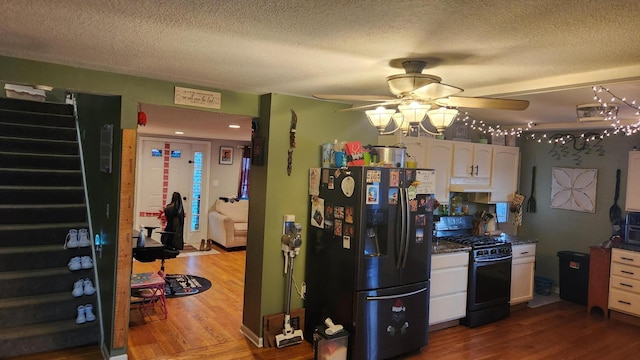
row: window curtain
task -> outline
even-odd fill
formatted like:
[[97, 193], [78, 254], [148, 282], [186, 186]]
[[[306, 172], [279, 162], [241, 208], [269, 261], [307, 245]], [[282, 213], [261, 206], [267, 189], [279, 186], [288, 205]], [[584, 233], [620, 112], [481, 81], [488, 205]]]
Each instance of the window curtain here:
[[238, 199], [248, 199], [249, 189], [249, 174], [250, 166], [251, 146], [244, 146], [242, 150], [242, 160], [240, 170], [240, 178], [238, 192]]

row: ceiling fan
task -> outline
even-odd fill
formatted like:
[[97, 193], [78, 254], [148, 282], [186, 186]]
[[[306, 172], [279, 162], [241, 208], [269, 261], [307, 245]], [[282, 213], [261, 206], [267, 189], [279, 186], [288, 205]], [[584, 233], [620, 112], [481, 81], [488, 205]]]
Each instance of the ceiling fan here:
[[462, 97], [453, 95], [463, 92], [461, 88], [441, 83], [441, 78], [434, 75], [421, 73], [428, 63], [426, 61], [418, 60], [408, 60], [401, 63], [406, 73], [387, 76], [387, 82], [390, 92], [396, 96], [346, 95], [316, 94], [312, 95], [317, 99], [328, 100], [357, 101], [364, 102], [376, 102], [378, 103], [350, 108], [349, 110], [354, 110], [389, 105], [394, 105], [416, 101], [434, 104], [440, 106], [499, 109], [510, 110], [525, 110], [530, 103], [524, 100], [478, 97]]
[[[401, 63], [406, 73], [387, 76], [387, 82], [390, 92], [395, 96], [387, 96], [314, 94], [315, 99], [360, 102], [374, 102], [366, 105], [354, 106], [343, 111], [347, 111], [376, 108], [376, 110], [366, 110], [367, 117], [382, 135], [393, 116], [397, 126], [391, 133], [401, 128], [406, 135], [410, 127], [419, 125], [425, 131], [433, 135], [420, 124], [427, 114], [431, 122], [440, 134], [449, 126], [457, 114], [455, 110], [447, 112], [448, 108], [482, 108], [508, 110], [525, 110], [530, 103], [525, 100], [519, 100], [499, 98], [475, 97], [468, 97], [454, 96], [464, 91], [461, 88], [442, 83], [440, 77], [434, 75], [421, 73], [428, 63], [426, 61], [418, 60], [408, 60]], [[395, 110], [387, 110], [385, 107], [398, 105], [399, 113], [395, 113]], [[435, 120], [438, 114], [443, 115], [442, 119]], [[372, 116], [379, 116], [373, 120]], [[435, 109], [428, 112], [431, 107]]]

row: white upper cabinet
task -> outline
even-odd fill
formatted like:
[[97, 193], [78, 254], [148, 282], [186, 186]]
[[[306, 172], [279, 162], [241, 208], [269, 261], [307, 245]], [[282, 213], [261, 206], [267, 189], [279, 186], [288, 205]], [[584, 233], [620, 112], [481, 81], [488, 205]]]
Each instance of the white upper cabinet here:
[[470, 177], [489, 178], [491, 173], [492, 149], [492, 145], [482, 144], [478, 144], [462, 142], [454, 142], [453, 168], [452, 177], [466, 178]]
[[453, 151], [453, 142], [444, 140], [430, 139], [425, 142], [425, 157], [424, 167], [436, 170], [436, 187], [435, 198], [441, 203], [448, 203], [449, 201], [450, 173], [451, 174]]
[[519, 147], [500, 146], [495, 145], [493, 151], [493, 157], [491, 175], [491, 187], [493, 191], [490, 195], [491, 202], [507, 202], [512, 200], [514, 194], [517, 190], [518, 185], [519, 165]]

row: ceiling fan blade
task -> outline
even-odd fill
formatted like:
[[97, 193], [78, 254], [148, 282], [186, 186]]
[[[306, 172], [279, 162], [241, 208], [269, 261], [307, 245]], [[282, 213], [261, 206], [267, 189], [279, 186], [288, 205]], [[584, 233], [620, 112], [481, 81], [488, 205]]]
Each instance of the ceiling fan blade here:
[[435, 99], [445, 98], [461, 92], [463, 91], [463, 89], [453, 86], [436, 82], [420, 87], [415, 89], [410, 92], [410, 94], [421, 99], [428, 101]]
[[384, 95], [347, 95], [325, 94], [313, 94], [312, 97], [323, 100], [331, 100], [354, 101], [372, 101], [377, 102], [384, 101], [395, 100], [398, 98]]
[[477, 108], [481, 108], [505, 110], [512, 110], [521, 111], [526, 109], [529, 105], [529, 101], [523, 100], [496, 98], [470, 97], [463, 97], [451, 96], [447, 98], [438, 99], [436, 103], [441, 106]]
[[403, 101], [400, 99], [395, 99], [391, 101], [387, 101], [378, 103], [359, 106], [357, 106], [340, 110], [337, 111], [341, 112], [347, 111], [360, 110], [374, 108], [381, 106], [395, 105], [400, 103]]

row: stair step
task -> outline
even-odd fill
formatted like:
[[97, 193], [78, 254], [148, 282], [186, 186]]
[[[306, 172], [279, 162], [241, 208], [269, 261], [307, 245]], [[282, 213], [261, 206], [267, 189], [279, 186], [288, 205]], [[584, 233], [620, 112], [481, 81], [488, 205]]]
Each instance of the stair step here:
[[65, 238], [63, 238], [58, 244], [27, 246], [0, 247], [0, 272], [7, 271], [33, 270], [64, 266], [68, 264], [68, 260], [76, 256], [92, 256], [91, 247], [79, 248], [64, 248]]
[[9, 98], [0, 97], [0, 109], [17, 112], [22, 112], [43, 114], [62, 115], [74, 115], [74, 109], [73, 105], [63, 103], [43, 102], [38, 102], [26, 100]]
[[5, 168], [0, 168], [0, 185], [8, 185], [13, 186], [17, 185], [28, 186], [82, 186], [83, 182], [82, 174], [81, 170], [59, 170], [27, 169]]
[[4, 329], [0, 329], [0, 358], [13, 357], [28, 354], [33, 354], [68, 348], [98, 344], [98, 340], [100, 336], [100, 330], [98, 321], [77, 325], [74, 320], [58, 321], [35, 325], [19, 326]]
[[63, 244], [69, 229], [75, 229], [88, 228], [88, 222], [71, 222], [69, 223], [62, 223], [48, 224], [44, 223], [34, 224], [0, 224], [0, 247], [28, 246], [45, 245], [56, 245]]
[[15, 137], [22, 138], [26, 137], [30, 138], [62, 140], [73, 141], [77, 141], [77, 133], [75, 127], [66, 127], [42, 125], [36, 125], [13, 122], [8, 122], [9, 119], [0, 117], [0, 134], [9, 137]]
[[75, 281], [80, 278], [93, 278], [93, 269], [70, 271], [66, 263], [62, 267], [32, 270], [25, 270], [5, 272], [0, 272], [0, 298], [4, 299], [9, 298], [40, 295], [54, 293], [71, 291]]
[[34, 186], [30, 187], [20, 186], [0, 186], [0, 199], [3, 199], [3, 203], [8, 204], [45, 204], [57, 202], [59, 204], [80, 203], [85, 201], [85, 197], [84, 188], [80, 186], [73, 187], [67, 186], [61, 186], [57, 187], [49, 186]]
[[80, 155], [65, 155], [49, 153], [28, 153], [20, 152], [0, 151], [0, 167], [5, 168], [36, 169], [35, 168], [57, 170], [77, 170], [81, 168]]
[[[96, 295], [87, 296], [85, 295], [75, 298], [71, 295], [75, 281], [69, 287], [69, 291], [49, 294], [14, 298], [0, 299], [0, 309], [4, 309], [0, 314], [0, 329], [10, 327], [20, 326], [57, 321], [74, 319], [77, 315], [77, 308], [81, 305], [92, 304], [96, 310]], [[80, 277], [76, 280], [83, 280]]]
[[15, 205], [0, 205], [0, 224], [18, 224], [39, 223], [46, 222], [50, 223], [63, 222], [86, 221], [87, 217], [87, 211], [86, 204], [82, 203], [78, 204], [47, 204], [41, 205], [37, 204]]
[[0, 138], [0, 151], [22, 152], [33, 153], [51, 153], [69, 155], [78, 155], [79, 147], [77, 141], [49, 139], [43, 139], [24, 137], [14, 137], [1, 135]]

